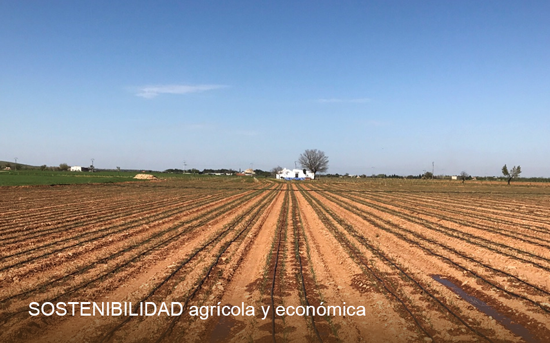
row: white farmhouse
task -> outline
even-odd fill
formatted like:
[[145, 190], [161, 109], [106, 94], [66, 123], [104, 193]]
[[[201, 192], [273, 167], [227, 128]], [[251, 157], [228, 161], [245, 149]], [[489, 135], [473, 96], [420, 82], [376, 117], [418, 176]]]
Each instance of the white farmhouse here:
[[276, 176], [277, 179], [293, 180], [297, 180], [314, 179], [315, 174], [305, 169], [292, 169], [292, 170], [284, 168], [284, 169], [278, 172]]
[[82, 167], [80, 166], [72, 166], [70, 169], [70, 171], [75, 172], [82, 172]]

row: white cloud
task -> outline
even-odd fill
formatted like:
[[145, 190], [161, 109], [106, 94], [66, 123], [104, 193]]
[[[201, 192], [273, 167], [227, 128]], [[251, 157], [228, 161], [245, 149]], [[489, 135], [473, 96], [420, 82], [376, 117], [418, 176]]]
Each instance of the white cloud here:
[[326, 99], [318, 99], [317, 102], [322, 103], [366, 103], [371, 101], [371, 99], [367, 98], [346, 99], [337, 98], [330, 98]]
[[139, 89], [135, 95], [148, 99], [154, 98], [160, 94], [184, 94], [201, 92], [223, 88], [228, 87], [224, 85], [214, 85], [206, 84], [204, 85], [164, 85], [146, 86]]

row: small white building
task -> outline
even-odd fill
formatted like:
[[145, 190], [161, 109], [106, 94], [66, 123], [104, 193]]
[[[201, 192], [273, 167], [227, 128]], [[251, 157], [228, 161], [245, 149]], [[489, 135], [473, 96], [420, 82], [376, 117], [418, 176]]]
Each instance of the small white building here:
[[454, 175], [452, 176], [451, 177], [452, 180], [457, 180], [458, 178], [458, 177]]
[[71, 168], [70, 166], [70, 171], [75, 172], [82, 172], [82, 167], [80, 166], [72, 166]]
[[284, 169], [278, 172], [276, 176], [277, 179], [293, 180], [297, 180], [314, 179], [315, 174], [305, 169], [292, 169], [292, 170], [284, 168]]

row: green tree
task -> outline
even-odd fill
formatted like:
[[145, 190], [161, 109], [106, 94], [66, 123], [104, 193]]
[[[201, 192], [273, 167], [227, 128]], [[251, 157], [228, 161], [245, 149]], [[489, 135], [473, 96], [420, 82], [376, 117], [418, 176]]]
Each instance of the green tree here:
[[46, 170], [47, 166], [45, 165], [41, 165], [40, 168], [41, 172], [42, 171]]
[[422, 175], [422, 178], [427, 179], [433, 179], [433, 173], [428, 171], [426, 172]]
[[69, 169], [69, 168], [68, 164], [64, 163], [61, 163], [59, 166], [59, 170], [62, 171], [68, 171]]
[[509, 171], [506, 164], [502, 167], [502, 174], [507, 177], [507, 182], [509, 186], [511, 181], [514, 178], [518, 178], [521, 173], [521, 167], [518, 165], [517, 167], [515, 166]]

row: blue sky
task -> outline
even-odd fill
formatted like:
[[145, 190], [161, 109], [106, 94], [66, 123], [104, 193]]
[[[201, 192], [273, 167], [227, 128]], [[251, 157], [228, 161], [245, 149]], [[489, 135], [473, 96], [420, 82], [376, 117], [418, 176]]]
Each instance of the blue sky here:
[[522, 166], [524, 176], [550, 176], [550, 1], [308, 1], [298, 2], [156, 1], [0, 1], [0, 159], [38, 165], [89, 165], [93, 157], [98, 168], [141, 168], [152, 169], [183, 168], [184, 160], [189, 168], [258, 168], [268, 170], [276, 166], [291, 167], [305, 149], [320, 149], [330, 157], [329, 173], [371, 174], [376, 173], [419, 174], [435, 165], [435, 174], [457, 174], [464, 170], [473, 175], [498, 175], [503, 164]]

